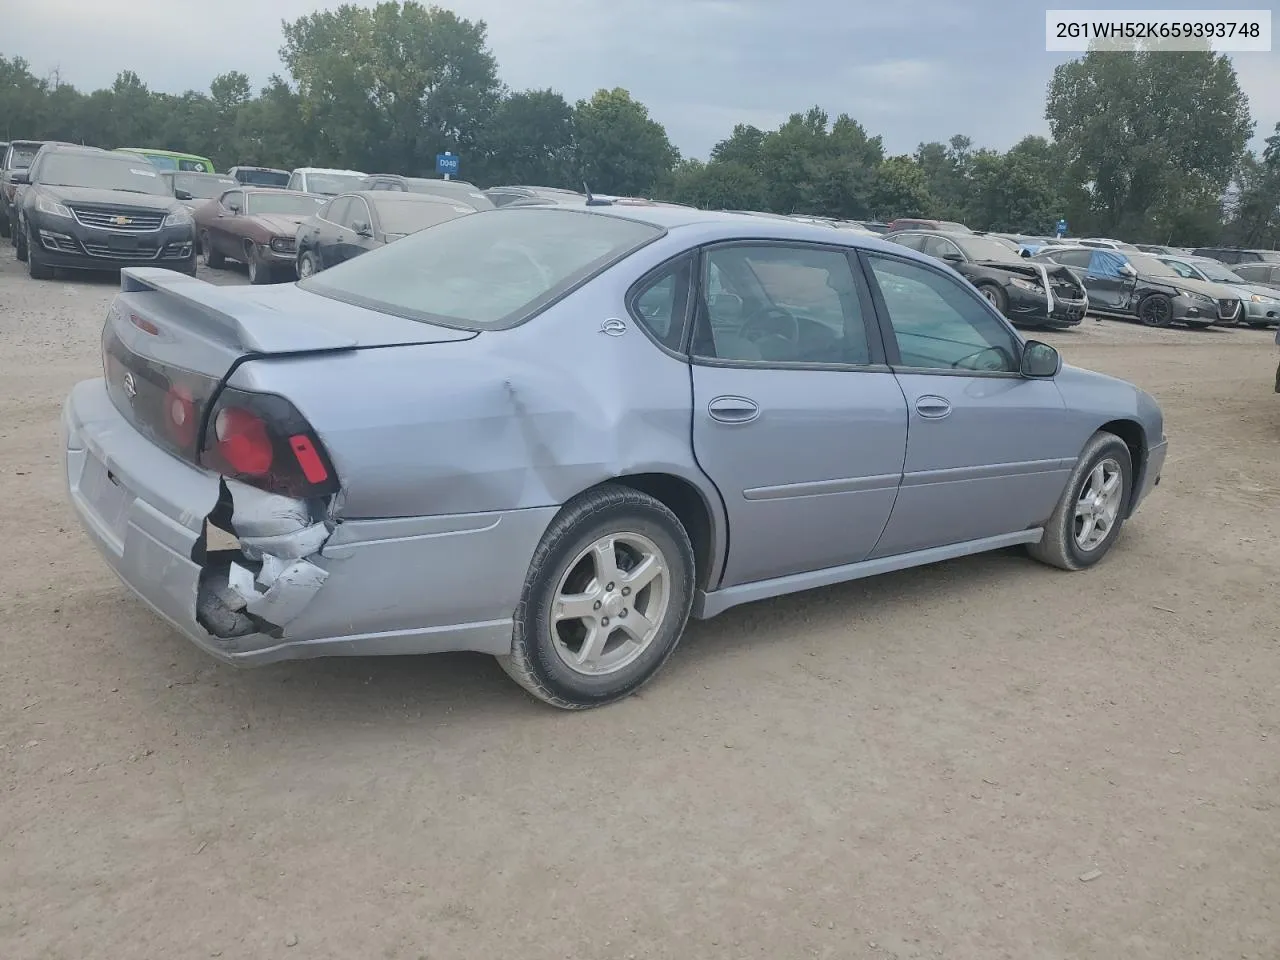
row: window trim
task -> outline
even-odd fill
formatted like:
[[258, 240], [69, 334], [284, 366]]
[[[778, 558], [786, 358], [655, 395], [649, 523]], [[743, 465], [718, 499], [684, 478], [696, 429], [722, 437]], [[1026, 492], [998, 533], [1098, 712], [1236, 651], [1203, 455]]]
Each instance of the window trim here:
[[[688, 361], [688, 349], [697, 302], [699, 260], [697, 250], [686, 250], [665, 260], [647, 271], [629, 286], [624, 298], [625, 309], [628, 315], [650, 341], [664, 353], [682, 361]], [[654, 282], [669, 272], [680, 269], [682, 261], [687, 261], [691, 273], [687, 287], [684, 315], [680, 320], [681, 331], [675, 348], [670, 347], [661, 341], [643, 318], [637, 307], [638, 298], [651, 287]]]
[[[885, 373], [890, 372], [881, 330], [871, 294], [856, 260], [860, 251], [854, 247], [810, 241], [783, 239], [736, 238], [704, 244], [696, 250], [698, 258], [693, 279], [693, 316], [688, 324], [682, 348], [684, 356], [691, 365], [722, 368], [870, 372]], [[700, 313], [706, 304], [703, 287], [708, 255], [719, 249], [744, 246], [798, 248], [834, 253], [843, 256], [848, 264], [858, 296], [870, 361], [864, 364], [805, 361], [746, 360], [702, 357], [693, 354], [692, 341]]]
[[[987, 379], [1024, 379], [1020, 371], [1025, 342], [1011, 322], [967, 284], [958, 284], [955, 279], [930, 263], [884, 251], [858, 249], [857, 256], [866, 282], [871, 292], [880, 333], [884, 343], [888, 367], [896, 374], [909, 375], [976, 377]], [[932, 368], [910, 367], [903, 365], [897, 338], [890, 319], [889, 311], [871, 264], [872, 257], [905, 263], [934, 274], [944, 281], [955, 285], [985, 312], [996, 320], [1010, 334], [1015, 346], [1014, 362], [1020, 368], [1016, 371], [982, 371], [947, 368]]]

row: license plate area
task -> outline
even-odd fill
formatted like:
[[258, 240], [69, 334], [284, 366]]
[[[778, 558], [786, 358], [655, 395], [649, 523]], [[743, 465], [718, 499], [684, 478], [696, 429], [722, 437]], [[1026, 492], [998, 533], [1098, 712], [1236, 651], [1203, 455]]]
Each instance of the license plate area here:
[[108, 248], [112, 250], [127, 251], [132, 251], [138, 249], [139, 243], [139, 237], [115, 233], [108, 233], [106, 238]]
[[115, 475], [96, 457], [88, 455], [79, 484], [80, 494], [105, 529], [111, 533], [119, 542], [123, 543], [128, 511], [133, 498]]

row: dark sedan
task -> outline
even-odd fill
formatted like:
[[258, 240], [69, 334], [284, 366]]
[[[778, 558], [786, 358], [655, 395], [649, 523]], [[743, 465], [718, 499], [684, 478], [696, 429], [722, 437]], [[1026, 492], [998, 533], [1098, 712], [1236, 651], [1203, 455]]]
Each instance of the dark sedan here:
[[1088, 298], [1083, 284], [1067, 269], [1051, 265], [1046, 266], [1028, 262], [1009, 241], [989, 236], [912, 230], [887, 234], [885, 238], [947, 263], [973, 284], [986, 299], [1015, 324], [1031, 327], [1066, 327], [1078, 325], [1088, 311]]
[[13, 174], [27, 170], [38, 152], [43, 145], [43, 141], [15, 140], [7, 144], [5, 150], [0, 155], [0, 236], [13, 238], [14, 234], [13, 227], [16, 222], [16, 201], [20, 186], [13, 178]]
[[264, 284], [293, 277], [296, 254], [295, 241], [298, 226], [327, 201], [327, 197], [290, 190], [238, 187], [227, 191], [199, 208], [195, 215], [201, 253], [208, 267], [220, 270], [229, 258], [246, 264], [251, 284]]
[[1137, 320], [1147, 326], [1166, 327], [1177, 321], [1194, 328], [1205, 329], [1218, 322], [1236, 323], [1241, 310], [1239, 295], [1231, 288], [1181, 276], [1152, 255], [1111, 249], [1076, 246], [1050, 248], [1031, 258], [1032, 263], [1054, 263], [1067, 266], [1085, 283], [1092, 312]]
[[153, 167], [128, 154], [62, 144], [44, 145], [28, 169], [14, 173], [14, 182], [26, 185], [17, 208], [16, 237], [17, 259], [26, 262], [31, 279], [51, 279], [57, 268], [106, 271], [126, 266], [160, 266], [195, 275], [194, 228], [191, 214], [166, 187]]
[[363, 191], [337, 196], [300, 225], [297, 232], [297, 275], [304, 279], [324, 269], [436, 224], [475, 212], [474, 208], [441, 196], [423, 193], [379, 191]]

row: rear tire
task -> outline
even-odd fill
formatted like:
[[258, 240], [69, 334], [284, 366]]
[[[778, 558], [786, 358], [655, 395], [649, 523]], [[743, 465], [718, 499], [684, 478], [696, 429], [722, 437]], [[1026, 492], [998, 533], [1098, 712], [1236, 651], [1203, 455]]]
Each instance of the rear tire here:
[[27, 271], [30, 278], [34, 280], [48, 280], [54, 278], [54, 269], [44, 262], [38, 244], [33, 242], [34, 238], [29, 233], [24, 243], [27, 254]]
[[1041, 542], [1027, 546], [1030, 555], [1041, 562], [1069, 571], [1083, 570], [1097, 563], [1108, 553], [1121, 531], [1132, 487], [1133, 469], [1130, 451], [1121, 439], [1113, 434], [1099, 431], [1087, 443], [1055, 509], [1045, 526]]
[[12, 225], [9, 217], [7, 214], [0, 217], [0, 237], [6, 238], [10, 238], [12, 233]]
[[207, 230], [200, 233], [200, 254], [206, 266], [211, 269], [223, 269], [225, 265], [225, 259], [223, 255], [214, 249], [211, 238]]
[[497, 657], [504, 670], [533, 696], [559, 709], [576, 710], [604, 705], [629, 696], [654, 676], [675, 650], [684, 630], [692, 604], [695, 564], [689, 536], [674, 514], [658, 500], [622, 485], [605, 484], [576, 497], [561, 510], [535, 550], [515, 615], [511, 654]]

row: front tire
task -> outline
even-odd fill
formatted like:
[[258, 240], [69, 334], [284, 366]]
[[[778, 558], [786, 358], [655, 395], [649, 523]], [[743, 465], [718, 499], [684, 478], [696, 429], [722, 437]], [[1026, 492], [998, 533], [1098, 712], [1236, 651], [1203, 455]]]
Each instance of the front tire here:
[[0, 237], [7, 238], [11, 238], [12, 228], [11, 221], [9, 215], [5, 214], [6, 215], [0, 215]]
[[38, 244], [29, 233], [24, 243], [26, 250], [27, 271], [30, 278], [34, 280], [48, 280], [54, 278], [54, 269], [44, 261]]
[[1007, 294], [999, 285], [992, 283], [985, 283], [978, 286], [978, 290], [984, 298], [993, 305], [1002, 316], [1007, 316], [1008, 300]]
[[1099, 431], [1087, 443], [1058, 504], [1045, 527], [1041, 541], [1028, 547], [1031, 556], [1044, 563], [1069, 571], [1083, 570], [1099, 562], [1110, 550], [1120, 533], [1133, 482], [1133, 466], [1130, 451], [1123, 441], [1113, 434]]
[[248, 272], [248, 278], [251, 285], [265, 285], [273, 282], [273, 272], [271, 266], [262, 262], [261, 258], [255, 246], [246, 244], [245, 260]]
[[601, 706], [627, 697], [654, 676], [675, 650], [687, 622], [693, 598], [695, 563], [689, 536], [675, 515], [658, 500], [623, 485], [606, 484], [579, 496], [564, 507], [548, 529], [533, 556], [515, 616], [511, 654], [497, 658], [505, 671], [532, 695], [560, 709], [573, 710]]
[[16, 259], [20, 262], [26, 262], [28, 258], [27, 246], [25, 236], [25, 230], [19, 221], [14, 230], [13, 235], [13, 244], [15, 248], [15, 253]]
[[1165, 328], [1173, 322], [1173, 304], [1170, 298], [1162, 294], [1150, 294], [1140, 302], [1138, 310], [1138, 317], [1144, 326]]

